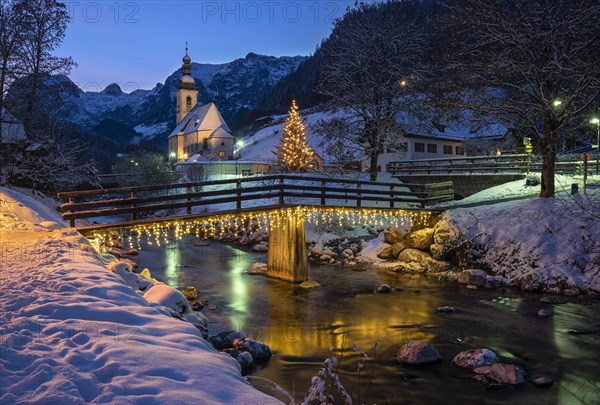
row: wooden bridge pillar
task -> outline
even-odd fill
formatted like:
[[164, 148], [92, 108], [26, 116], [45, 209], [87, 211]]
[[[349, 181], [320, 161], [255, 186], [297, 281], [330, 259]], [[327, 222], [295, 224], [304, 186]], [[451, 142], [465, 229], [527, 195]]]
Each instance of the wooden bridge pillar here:
[[295, 283], [300, 283], [308, 280], [306, 247], [305, 232], [305, 217], [300, 215], [293, 214], [279, 217], [277, 226], [271, 223], [269, 232], [268, 243], [267, 276]]

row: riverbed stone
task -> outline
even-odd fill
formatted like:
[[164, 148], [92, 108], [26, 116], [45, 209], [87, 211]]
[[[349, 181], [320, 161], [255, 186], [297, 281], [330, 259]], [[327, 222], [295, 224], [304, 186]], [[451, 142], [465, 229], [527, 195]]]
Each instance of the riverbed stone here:
[[574, 288], [568, 288], [563, 291], [563, 295], [573, 297], [578, 296], [580, 295], [580, 291], [578, 289]]
[[426, 228], [411, 233], [406, 236], [405, 240], [409, 247], [423, 251], [427, 251], [433, 243], [434, 233], [434, 228]]
[[389, 244], [392, 245], [401, 241], [404, 239], [404, 233], [397, 228], [398, 227], [390, 226], [392, 227], [388, 227], [383, 231], [384, 237], [384, 241]]
[[233, 347], [238, 350], [244, 352], [249, 352], [252, 356], [253, 359], [258, 360], [269, 358], [272, 354], [269, 346], [265, 344], [246, 337], [242, 339], [235, 339], [233, 343]]
[[540, 299], [540, 302], [550, 304], [564, 304], [567, 302], [565, 298], [561, 296], [556, 295], [553, 295], [549, 296], [545, 296]]
[[458, 279], [458, 284], [469, 284], [475, 286], [480, 287], [484, 285], [486, 281], [487, 274], [484, 270], [476, 269], [469, 269], [463, 271], [460, 275]]
[[247, 271], [248, 275], [265, 275], [267, 271], [267, 264], [258, 262], [257, 263], [253, 263]]
[[438, 363], [442, 359], [439, 353], [429, 342], [421, 342], [413, 343], [409, 342], [400, 348], [397, 354], [397, 361], [403, 365], [415, 366], [420, 365], [426, 365]]
[[390, 260], [394, 258], [393, 253], [392, 245], [385, 243], [378, 246], [377, 251], [377, 257], [384, 260]]
[[306, 280], [299, 285], [299, 287], [307, 289], [316, 288], [320, 287], [321, 285], [317, 282], [313, 280]]
[[197, 288], [193, 286], [188, 286], [182, 290], [182, 294], [189, 300], [187, 301], [194, 301], [197, 299], [199, 292]]
[[472, 369], [475, 373], [484, 375], [489, 380], [497, 383], [504, 384], [518, 385], [524, 382], [524, 378], [526, 374], [524, 369], [518, 365], [502, 363], [495, 363], [488, 366], [479, 367]]
[[455, 308], [451, 306], [440, 306], [439, 308], [438, 306], [436, 310], [439, 312], [446, 313], [450, 313], [455, 312]]
[[377, 288], [377, 292], [383, 294], [391, 292], [392, 288], [388, 285], [386, 284], [382, 284]]
[[489, 366], [498, 362], [498, 358], [494, 352], [486, 348], [479, 348], [464, 351], [457, 354], [452, 360], [452, 364], [458, 367], [468, 369], [473, 369], [479, 367]]
[[544, 309], [540, 309], [537, 314], [540, 317], [549, 317], [553, 315], [555, 313], [551, 310], [553, 309], [546, 308], [542, 308]]
[[405, 262], [415, 262], [420, 264], [424, 262], [426, 259], [431, 258], [429, 254], [416, 249], [409, 248], [404, 250], [400, 253], [398, 257], [398, 261]]
[[552, 378], [548, 377], [542, 377], [532, 380], [533, 383], [536, 387], [547, 388], [551, 387], [553, 385], [554, 381]]

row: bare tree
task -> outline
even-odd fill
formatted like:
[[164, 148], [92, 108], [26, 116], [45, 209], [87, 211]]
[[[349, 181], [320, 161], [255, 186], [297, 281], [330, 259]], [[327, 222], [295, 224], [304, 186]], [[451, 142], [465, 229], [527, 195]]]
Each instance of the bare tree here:
[[342, 109], [348, 128], [358, 129], [345, 134], [340, 134], [346, 144], [350, 143], [358, 147], [369, 158], [371, 178], [376, 179], [378, 156], [383, 152], [384, 146], [398, 131], [397, 117], [398, 113], [412, 107], [415, 99], [408, 96], [417, 84], [410, 77], [415, 77], [426, 47], [426, 36], [419, 21], [419, 12], [415, 1], [390, 1], [371, 4], [361, 3], [347, 12], [343, 18], [336, 20], [332, 34], [323, 51], [325, 56], [323, 70], [316, 90], [328, 98], [332, 107]]
[[[0, 101], [0, 111], [3, 111], [4, 103], [4, 97], [14, 78], [14, 70], [19, 48], [22, 44], [25, 30], [24, 27], [25, 14], [23, 11], [23, 5], [22, 1], [4, 0], [0, 3]], [[0, 119], [4, 118], [0, 116]]]
[[531, 134], [543, 158], [541, 197], [552, 197], [555, 192], [554, 177], [557, 143], [560, 132], [590, 114], [592, 106], [600, 97], [600, 54], [597, 47], [600, 42], [600, 5], [597, 0], [462, 0], [446, 2], [445, 24], [448, 52], [441, 61], [439, 79], [444, 85], [442, 95], [447, 104], [485, 114], [491, 114], [500, 122], [512, 128], [518, 128]]
[[37, 92], [43, 77], [54, 74], [68, 74], [75, 64], [71, 58], [58, 57], [52, 54], [61, 45], [69, 18], [65, 5], [55, 0], [22, 0], [22, 6], [25, 22], [25, 30], [23, 36], [23, 42], [19, 49], [20, 54], [18, 64], [20, 77], [27, 76], [27, 80], [23, 84], [26, 88], [26, 102], [22, 120], [28, 135], [32, 127], [33, 114]]

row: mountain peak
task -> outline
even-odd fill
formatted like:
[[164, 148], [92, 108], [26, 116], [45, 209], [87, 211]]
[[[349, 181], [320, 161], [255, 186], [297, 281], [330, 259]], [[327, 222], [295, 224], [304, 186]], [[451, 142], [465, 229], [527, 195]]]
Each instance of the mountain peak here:
[[262, 55], [257, 54], [253, 52], [249, 52], [245, 57], [245, 59], [250, 61], [253, 60], [261, 59]]
[[113, 96], [118, 96], [124, 94], [121, 89], [119, 85], [116, 83], [112, 83], [107, 86], [101, 93], [102, 94]]

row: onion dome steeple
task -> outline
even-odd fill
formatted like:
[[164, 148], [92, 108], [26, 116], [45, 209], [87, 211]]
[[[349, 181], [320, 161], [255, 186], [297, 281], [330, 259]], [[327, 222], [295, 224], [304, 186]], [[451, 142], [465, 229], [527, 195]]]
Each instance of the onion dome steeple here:
[[183, 62], [182, 71], [183, 75], [179, 82], [179, 88], [182, 89], [195, 90], [195, 82], [191, 74], [191, 59], [188, 54], [188, 46], [186, 41], [186, 53], [182, 60]]

